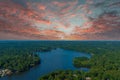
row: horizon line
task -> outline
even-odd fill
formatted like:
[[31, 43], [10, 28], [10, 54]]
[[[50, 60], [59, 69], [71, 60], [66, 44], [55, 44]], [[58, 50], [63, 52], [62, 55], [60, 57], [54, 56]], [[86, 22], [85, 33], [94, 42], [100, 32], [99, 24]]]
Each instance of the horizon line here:
[[9, 40], [0, 40], [1, 41], [120, 41], [120, 40], [16, 40], [12, 39], [14, 40], [11, 39]]

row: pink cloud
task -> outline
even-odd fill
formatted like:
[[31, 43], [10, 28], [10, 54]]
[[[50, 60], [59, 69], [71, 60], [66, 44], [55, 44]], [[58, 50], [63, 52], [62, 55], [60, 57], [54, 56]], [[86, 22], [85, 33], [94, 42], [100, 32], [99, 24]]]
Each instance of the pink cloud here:
[[64, 2], [53, 1], [52, 4], [59, 7], [63, 7], [66, 6], [66, 3]]

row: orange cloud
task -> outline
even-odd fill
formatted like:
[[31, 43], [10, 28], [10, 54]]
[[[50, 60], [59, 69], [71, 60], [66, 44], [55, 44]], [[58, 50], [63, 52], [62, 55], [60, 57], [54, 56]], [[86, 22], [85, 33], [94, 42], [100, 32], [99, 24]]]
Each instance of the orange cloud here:
[[42, 5], [38, 5], [38, 9], [43, 10], [47, 9], [46, 8], [46, 6]]

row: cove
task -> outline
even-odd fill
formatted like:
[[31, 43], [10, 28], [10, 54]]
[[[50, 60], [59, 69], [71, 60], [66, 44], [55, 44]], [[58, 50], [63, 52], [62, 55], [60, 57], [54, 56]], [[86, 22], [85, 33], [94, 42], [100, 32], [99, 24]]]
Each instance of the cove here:
[[83, 66], [83, 68], [79, 68], [79, 69], [74, 67], [72, 62], [73, 62], [72, 60], [76, 57], [86, 57], [90, 58], [91, 56], [90, 54], [77, 52], [75, 51], [68, 50], [57, 48], [57, 49], [49, 51], [50, 52], [38, 52], [36, 53], [40, 56], [41, 60], [41, 64], [35, 67], [30, 69], [30, 70], [23, 73], [14, 75], [1, 78], [0, 79], [1, 80], [38, 80], [39, 77], [54, 71], [59, 70], [81, 70], [86, 71], [90, 70], [88, 68], [84, 68]]

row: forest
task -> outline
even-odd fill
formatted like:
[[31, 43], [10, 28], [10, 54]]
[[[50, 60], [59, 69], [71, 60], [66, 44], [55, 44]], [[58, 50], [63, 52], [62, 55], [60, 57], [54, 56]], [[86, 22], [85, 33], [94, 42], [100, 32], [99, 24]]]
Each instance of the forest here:
[[10, 44], [2, 43], [1, 42], [0, 49], [0, 77], [14, 74], [17, 74], [21, 72], [24, 72], [37, 65], [40, 64], [40, 58], [37, 54], [33, 53], [26, 49], [27, 50], [23, 49], [19, 49], [16, 44], [12, 44], [16, 46], [12, 47], [14, 46], [10, 46]]
[[[36, 64], [40, 63], [40, 57], [34, 52], [49, 51], [58, 48], [60, 48], [68, 50], [72, 50], [80, 52], [88, 53], [92, 55], [93, 56], [89, 59], [84, 57], [77, 57], [74, 59], [73, 60], [73, 65], [78, 68], [83, 67], [87, 67], [91, 69], [87, 72], [81, 71], [80, 70], [76, 71], [69, 70], [65, 71], [56, 71], [45, 75], [39, 78], [39, 80], [86, 80], [84, 79], [89, 78], [92, 80], [120, 80], [120, 41], [0, 41], [0, 69], [6, 68], [10, 69], [14, 72], [18, 71], [20, 72], [24, 71], [29, 70], [29, 68]], [[21, 62], [25, 61], [24, 62], [24, 63]], [[20, 64], [21, 63], [23, 64]]]
[[17, 72], [22, 72], [28, 70], [29, 68], [34, 66], [40, 63], [40, 58], [35, 54], [30, 53], [32, 54], [28, 53], [30, 54], [25, 53], [24, 54], [22, 53], [18, 53], [20, 54], [16, 53], [17, 54], [14, 53], [12, 54], [6, 54], [0, 55], [0, 68], [3, 69], [7, 69], [12, 70], [10, 71], [17, 73], [15, 72], [19, 73]]

